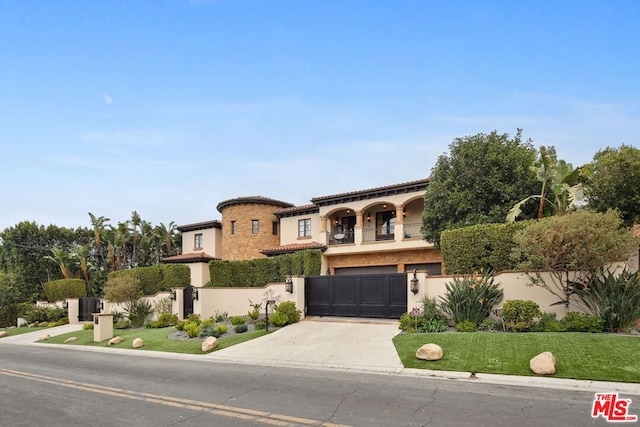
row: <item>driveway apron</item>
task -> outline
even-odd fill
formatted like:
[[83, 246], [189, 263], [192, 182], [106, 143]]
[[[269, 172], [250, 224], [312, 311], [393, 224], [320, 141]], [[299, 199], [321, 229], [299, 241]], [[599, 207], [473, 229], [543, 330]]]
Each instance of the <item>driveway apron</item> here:
[[362, 319], [320, 318], [309, 318], [295, 324], [289, 325], [263, 337], [210, 353], [207, 358], [220, 361], [261, 365], [326, 369], [332, 369], [400, 373], [403, 367], [391, 339], [400, 332], [397, 321], [381, 321]]

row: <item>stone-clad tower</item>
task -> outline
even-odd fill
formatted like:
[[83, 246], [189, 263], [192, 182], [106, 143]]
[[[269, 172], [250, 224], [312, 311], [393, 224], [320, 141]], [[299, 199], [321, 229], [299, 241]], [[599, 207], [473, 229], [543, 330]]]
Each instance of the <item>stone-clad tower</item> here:
[[289, 203], [260, 196], [252, 196], [231, 199], [221, 202], [217, 205], [217, 209], [222, 215], [222, 260], [244, 260], [265, 257], [260, 251], [280, 245], [280, 226], [278, 218], [274, 215], [274, 211], [295, 206]]

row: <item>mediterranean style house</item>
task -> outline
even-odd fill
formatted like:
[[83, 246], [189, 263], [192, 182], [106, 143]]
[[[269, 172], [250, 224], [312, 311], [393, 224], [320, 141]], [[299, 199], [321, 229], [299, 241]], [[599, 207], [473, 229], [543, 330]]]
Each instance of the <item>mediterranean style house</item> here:
[[307, 249], [319, 249], [323, 252], [321, 274], [326, 275], [358, 275], [403, 273], [419, 270], [431, 275], [440, 275], [442, 271], [442, 257], [434, 245], [423, 240], [420, 230], [422, 213], [424, 209], [424, 194], [428, 184], [428, 179], [414, 181], [369, 189], [312, 198], [310, 204], [301, 206], [260, 196], [240, 197], [220, 202], [217, 207], [222, 219], [178, 226], [178, 230], [182, 233], [182, 255], [163, 259], [164, 262], [182, 263], [190, 266], [193, 287], [203, 287], [209, 280], [208, 262], [213, 259], [228, 260], [244, 260], [290, 253]]

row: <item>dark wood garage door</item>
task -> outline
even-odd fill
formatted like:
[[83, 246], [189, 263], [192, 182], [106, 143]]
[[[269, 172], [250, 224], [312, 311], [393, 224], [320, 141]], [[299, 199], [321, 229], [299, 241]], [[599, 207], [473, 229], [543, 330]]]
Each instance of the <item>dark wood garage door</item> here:
[[307, 315], [385, 318], [399, 318], [407, 309], [407, 274], [372, 274], [366, 275], [314, 276], [307, 278], [306, 285]]

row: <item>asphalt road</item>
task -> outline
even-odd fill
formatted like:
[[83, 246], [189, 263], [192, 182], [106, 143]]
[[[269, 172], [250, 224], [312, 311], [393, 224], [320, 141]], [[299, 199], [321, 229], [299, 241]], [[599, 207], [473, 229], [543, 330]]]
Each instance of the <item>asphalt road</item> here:
[[590, 418], [593, 393], [485, 384], [399, 375], [388, 375], [252, 366], [206, 361], [190, 361], [78, 351], [45, 347], [2, 345], [0, 349], [0, 426], [7, 426], [181, 426], [343, 425], [352, 426], [567, 426], [608, 425], [604, 420]]

